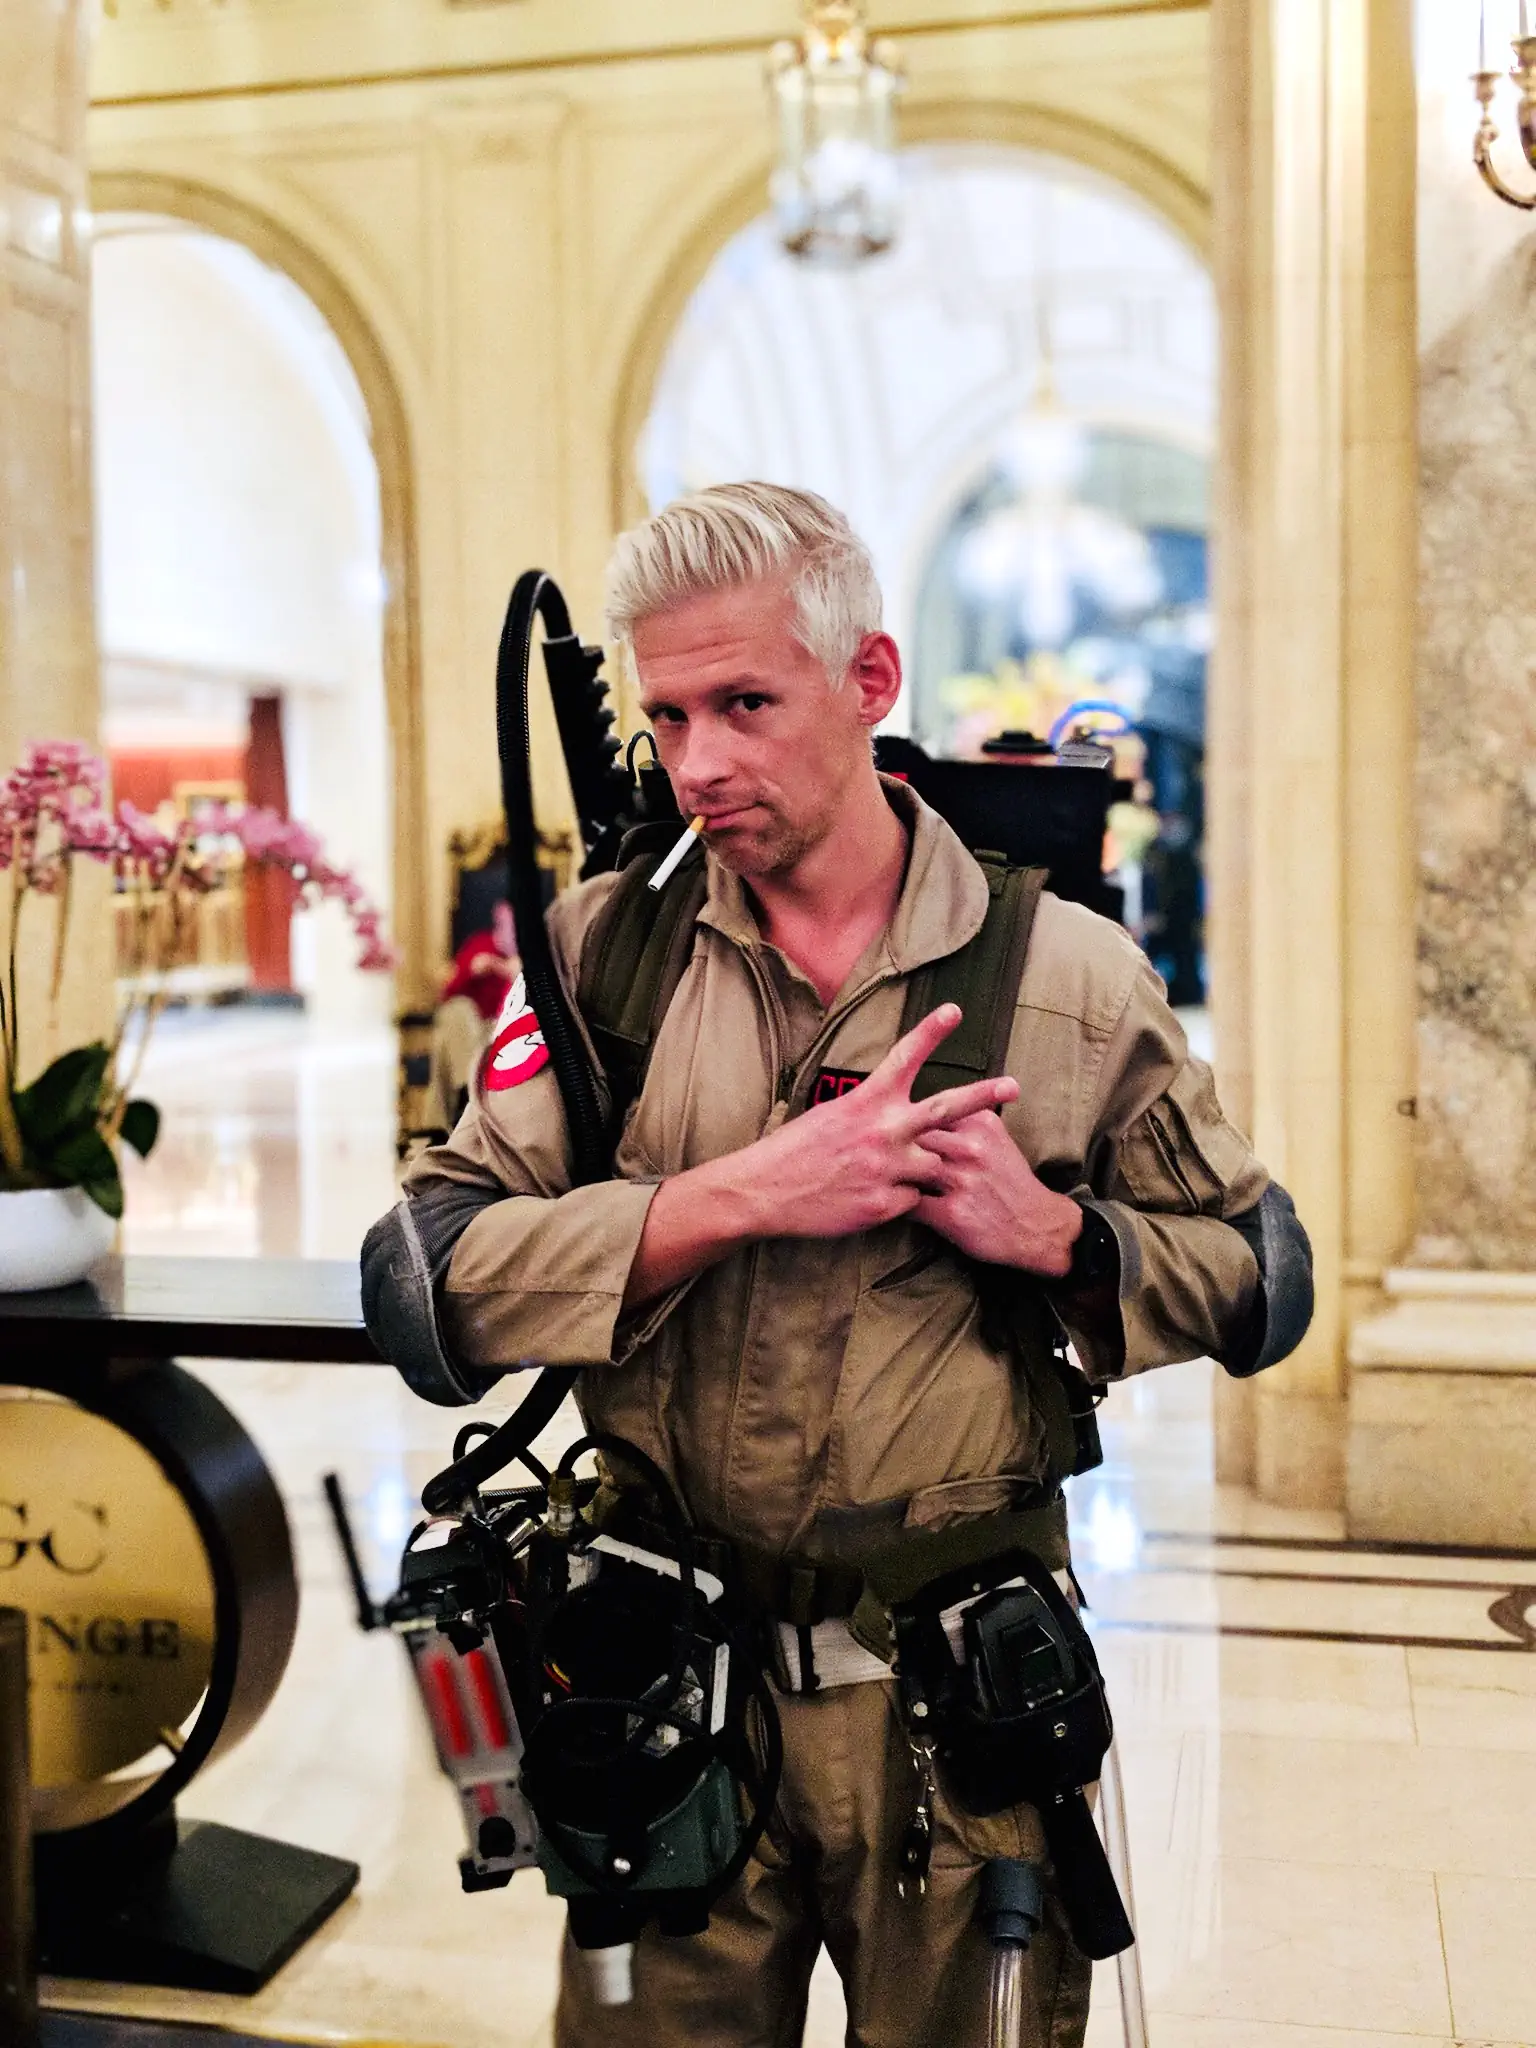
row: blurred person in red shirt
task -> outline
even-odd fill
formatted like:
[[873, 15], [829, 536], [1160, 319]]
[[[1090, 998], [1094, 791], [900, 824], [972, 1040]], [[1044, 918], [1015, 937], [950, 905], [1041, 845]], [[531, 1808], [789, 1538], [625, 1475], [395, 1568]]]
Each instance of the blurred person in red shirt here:
[[515, 925], [509, 902], [502, 900], [495, 904], [490, 929], [471, 933], [458, 948], [451, 973], [442, 988], [434, 1019], [432, 1043], [432, 1090], [428, 1122], [450, 1130], [462, 1113], [475, 1063], [481, 1055], [519, 971]]
[[500, 900], [494, 907], [491, 929], [470, 934], [456, 952], [453, 969], [439, 996], [440, 1006], [462, 996], [469, 999], [482, 1021], [489, 1024], [496, 1019], [519, 967], [514, 919], [508, 901]]

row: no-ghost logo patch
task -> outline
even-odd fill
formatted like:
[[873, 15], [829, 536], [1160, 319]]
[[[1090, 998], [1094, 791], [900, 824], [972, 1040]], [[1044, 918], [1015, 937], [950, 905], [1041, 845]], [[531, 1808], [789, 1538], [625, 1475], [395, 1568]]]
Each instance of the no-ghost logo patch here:
[[850, 1092], [868, 1077], [862, 1073], [827, 1066], [820, 1069], [811, 1088], [808, 1105], [812, 1107], [839, 1099]]
[[548, 1064], [549, 1055], [544, 1035], [527, 1000], [525, 977], [519, 973], [506, 995], [487, 1054], [483, 1077], [485, 1086], [491, 1093], [506, 1090], [529, 1080]]

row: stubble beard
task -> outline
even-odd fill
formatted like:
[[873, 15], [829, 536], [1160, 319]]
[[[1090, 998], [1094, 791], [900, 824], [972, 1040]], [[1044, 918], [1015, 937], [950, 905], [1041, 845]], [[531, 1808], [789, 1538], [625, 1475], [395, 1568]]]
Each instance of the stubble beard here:
[[709, 849], [721, 865], [744, 879], [766, 879], [789, 873], [824, 837], [829, 821], [794, 823], [769, 809], [767, 822], [748, 833], [722, 834], [719, 842], [709, 842]]

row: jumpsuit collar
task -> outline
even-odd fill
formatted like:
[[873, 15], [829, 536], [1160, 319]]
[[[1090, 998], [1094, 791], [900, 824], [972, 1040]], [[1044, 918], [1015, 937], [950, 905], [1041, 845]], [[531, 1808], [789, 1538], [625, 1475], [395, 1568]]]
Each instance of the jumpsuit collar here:
[[[882, 774], [880, 780], [887, 801], [909, 833], [910, 853], [899, 899], [879, 946], [881, 963], [889, 973], [907, 974], [957, 950], [979, 932], [988, 908], [989, 890], [985, 874], [946, 821], [906, 783]], [[707, 897], [698, 919], [741, 946], [760, 949], [765, 943], [742, 880], [706, 851]]]

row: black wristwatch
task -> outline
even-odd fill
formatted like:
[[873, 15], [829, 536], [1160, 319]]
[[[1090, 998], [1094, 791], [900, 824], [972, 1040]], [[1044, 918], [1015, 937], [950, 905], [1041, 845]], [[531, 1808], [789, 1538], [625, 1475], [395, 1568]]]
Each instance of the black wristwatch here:
[[1112, 1284], [1118, 1292], [1120, 1272], [1120, 1250], [1114, 1231], [1100, 1211], [1080, 1202], [1083, 1218], [1083, 1227], [1072, 1248], [1072, 1259], [1068, 1272], [1053, 1284], [1064, 1293], [1089, 1292]]

